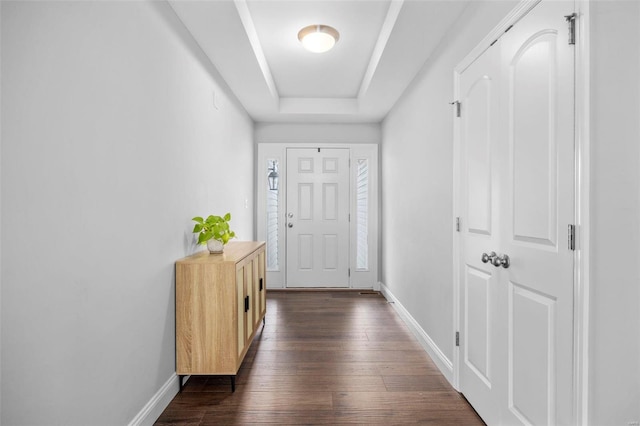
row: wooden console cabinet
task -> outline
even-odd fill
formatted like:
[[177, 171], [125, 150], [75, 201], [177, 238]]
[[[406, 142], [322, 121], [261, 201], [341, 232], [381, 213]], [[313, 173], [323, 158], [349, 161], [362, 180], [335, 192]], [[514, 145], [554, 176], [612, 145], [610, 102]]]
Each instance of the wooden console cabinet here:
[[210, 254], [207, 250], [176, 261], [176, 366], [182, 390], [184, 375], [231, 375], [232, 392], [235, 390], [235, 378], [252, 340], [266, 312], [266, 273], [265, 242], [232, 241], [227, 244], [222, 254]]

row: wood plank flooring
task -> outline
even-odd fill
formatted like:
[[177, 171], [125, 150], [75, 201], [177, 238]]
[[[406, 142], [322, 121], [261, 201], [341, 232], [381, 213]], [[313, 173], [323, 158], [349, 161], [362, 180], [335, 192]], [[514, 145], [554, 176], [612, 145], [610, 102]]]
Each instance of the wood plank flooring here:
[[166, 425], [287, 424], [386, 424], [479, 425], [484, 424], [467, 402], [448, 383], [386, 300], [381, 295], [347, 291], [270, 291], [268, 295], [266, 325], [256, 336], [238, 374], [236, 392], [231, 394], [229, 377], [192, 376], [181, 394], [177, 395], [156, 422], [158, 426]]

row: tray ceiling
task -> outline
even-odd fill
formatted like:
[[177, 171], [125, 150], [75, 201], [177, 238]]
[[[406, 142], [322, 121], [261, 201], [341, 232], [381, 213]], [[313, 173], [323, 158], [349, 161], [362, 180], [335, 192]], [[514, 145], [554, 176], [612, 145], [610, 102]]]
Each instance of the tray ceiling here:
[[[171, 0], [171, 6], [253, 119], [260, 122], [377, 122], [382, 120], [419, 71], [468, 3], [464, 1], [398, 0], [322, 0], [211, 0]], [[312, 24], [330, 25], [340, 31], [340, 39], [331, 51], [319, 54], [306, 51], [296, 37], [299, 29]]]

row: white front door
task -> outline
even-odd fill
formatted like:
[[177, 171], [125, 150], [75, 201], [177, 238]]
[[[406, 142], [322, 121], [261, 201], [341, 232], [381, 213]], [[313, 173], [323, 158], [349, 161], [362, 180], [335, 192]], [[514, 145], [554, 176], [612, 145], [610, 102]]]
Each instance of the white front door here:
[[[565, 17], [574, 10], [571, 2], [543, 1], [518, 22], [461, 75], [462, 116], [461, 137], [461, 206], [465, 206], [461, 239], [461, 338], [460, 390], [489, 424], [555, 425], [572, 423], [573, 333], [573, 253], [568, 245], [568, 227], [574, 219], [574, 151], [573, 46], [568, 44]], [[481, 262], [482, 253], [496, 252], [496, 264]], [[500, 263], [508, 256], [510, 265]]]
[[287, 153], [287, 211], [286, 215], [287, 263], [287, 287], [349, 287], [349, 214], [350, 210], [349, 197], [349, 160], [350, 154], [348, 149], [303, 148], [288, 148]]

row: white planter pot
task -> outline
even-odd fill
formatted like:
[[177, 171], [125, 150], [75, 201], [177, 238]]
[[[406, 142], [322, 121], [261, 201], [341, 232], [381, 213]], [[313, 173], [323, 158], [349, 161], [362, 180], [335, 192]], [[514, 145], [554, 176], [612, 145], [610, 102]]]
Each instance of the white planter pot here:
[[224, 247], [223, 243], [221, 241], [213, 239], [208, 240], [207, 243], [207, 247], [210, 253], [215, 254], [223, 253]]

